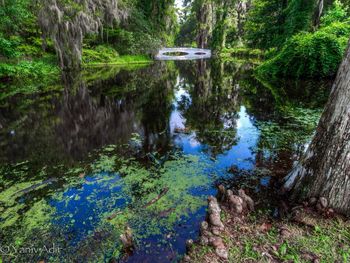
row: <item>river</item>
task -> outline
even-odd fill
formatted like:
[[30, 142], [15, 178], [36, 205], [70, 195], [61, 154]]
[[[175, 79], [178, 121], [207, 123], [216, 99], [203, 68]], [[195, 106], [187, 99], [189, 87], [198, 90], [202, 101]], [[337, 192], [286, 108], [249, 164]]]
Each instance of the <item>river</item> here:
[[[283, 177], [304, 149], [313, 133], [330, 88], [329, 82], [285, 82], [260, 80], [253, 75], [254, 62], [246, 60], [235, 60], [224, 62], [212, 59], [193, 61], [159, 61], [149, 65], [123, 68], [115, 67], [89, 68], [74, 76], [66, 77], [63, 82], [39, 94], [19, 94], [3, 96], [0, 102], [0, 247], [30, 248], [56, 247], [60, 250], [16, 253], [10, 248], [2, 262], [33, 262], [43, 260], [47, 262], [114, 262], [119, 259], [124, 262], [171, 262], [179, 260], [186, 250], [185, 240], [198, 238], [199, 223], [205, 218], [207, 196], [216, 193], [216, 185], [220, 182], [232, 187], [242, 186], [252, 195], [262, 192], [269, 192], [277, 178]], [[128, 226], [132, 230], [135, 247], [133, 253], [124, 253], [119, 238]], [[4, 90], [11, 89], [9, 84]]]

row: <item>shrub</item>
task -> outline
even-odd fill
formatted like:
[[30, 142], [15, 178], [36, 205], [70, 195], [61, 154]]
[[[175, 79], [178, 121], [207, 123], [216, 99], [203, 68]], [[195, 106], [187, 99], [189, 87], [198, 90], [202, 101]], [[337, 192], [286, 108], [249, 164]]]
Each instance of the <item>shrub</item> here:
[[13, 58], [19, 56], [20, 54], [16, 49], [18, 42], [16, 39], [8, 39], [2, 36], [4, 35], [0, 34], [0, 56], [8, 58]]
[[321, 22], [322, 26], [327, 26], [335, 22], [341, 21], [345, 21], [347, 19], [348, 13], [347, 15], [348, 7], [344, 6], [339, 0], [335, 0], [335, 1], [332, 8], [326, 12], [326, 15], [322, 17]]
[[108, 46], [103, 45], [99, 45], [93, 49], [87, 48], [83, 48], [83, 63], [106, 63], [111, 62], [115, 60], [119, 57], [118, 53], [112, 48]]
[[52, 64], [45, 61], [30, 61], [24, 60], [16, 64], [4, 63], [0, 63], [0, 78], [8, 77], [12, 79], [39, 79], [44, 82], [47, 80], [53, 80], [52, 76], [59, 77], [59, 71], [58, 67]]
[[292, 78], [307, 77], [311, 78], [316, 77], [329, 77], [336, 73], [345, 51], [350, 33], [350, 24], [346, 14], [346, 9], [337, 0], [331, 9], [326, 12], [321, 21], [321, 26], [317, 32], [302, 32], [295, 35], [287, 41], [283, 48], [272, 57], [256, 69], [259, 75], [271, 76], [294, 77]]
[[143, 54], [147, 55], [154, 54], [156, 50], [158, 50], [161, 45], [161, 40], [148, 33], [144, 32], [136, 31], [134, 32], [123, 29], [115, 29], [113, 30], [109, 30], [109, 43], [117, 50], [119, 54], [124, 55], [130, 55]]
[[350, 25], [344, 24], [340, 28], [338, 23], [313, 33], [300, 33], [290, 39], [283, 48], [276, 56], [262, 64], [261, 66], [257, 68], [258, 73], [262, 75], [267, 75], [291, 77], [327, 77], [335, 74], [343, 56], [346, 47], [347, 37], [346, 35], [338, 36], [330, 32], [340, 33], [340, 31], [350, 33]]

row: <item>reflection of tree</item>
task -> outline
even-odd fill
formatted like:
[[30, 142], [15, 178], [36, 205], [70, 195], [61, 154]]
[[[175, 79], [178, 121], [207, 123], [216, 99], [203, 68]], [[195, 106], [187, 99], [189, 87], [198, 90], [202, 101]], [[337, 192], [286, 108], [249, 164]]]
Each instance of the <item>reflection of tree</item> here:
[[[171, 88], [176, 78], [173, 67], [167, 67], [162, 64], [156, 64], [148, 68], [132, 71], [121, 71], [116, 75], [96, 81], [89, 81], [89, 87], [80, 75], [64, 77], [65, 88], [62, 95], [52, 92], [45, 96], [19, 97], [9, 99], [9, 106], [1, 109], [0, 114], [1, 118], [6, 125], [8, 129], [2, 131], [2, 136], [8, 136], [1, 146], [3, 150], [1, 158], [5, 160], [18, 161], [25, 159], [38, 160], [42, 164], [54, 164], [58, 162], [71, 161], [85, 158], [89, 152], [108, 144], [120, 144], [127, 143], [133, 132], [145, 136], [145, 149], [149, 149], [151, 144], [157, 148], [166, 148], [169, 143], [169, 129], [167, 120], [169, 119], [172, 92]], [[13, 135], [9, 136], [10, 130], [14, 130]]]
[[193, 102], [190, 104], [184, 100], [180, 101], [180, 109], [186, 119], [186, 125], [190, 128], [196, 131], [197, 139], [203, 143], [208, 144], [215, 155], [229, 149], [236, 143], [236, 121], [238, 117], [239, 106], [238, 95], [239, 86], [235, 85], [233, 75], [225, 73], [225, 68], [223, 63], [212, 63], [207, 60], [201, 60], [196, 62], [195, 68], [195, 72], [184, 69], [185, 73], [181, 75], [186, 79], [188, 83], [191, 83], [189, 91]]
[[330, 87], [328, 81], [285, 81], [255, 79], [249, 74], [248, 74], [240, 80], [242, 95], [244, 94], [244, 103], [250, 115], [254, 116], [255, 120], [255, 124], [260, 131], [259, 141], [256, 150], [256, 166], [260, 168], [268, 168], [275, 175], [284, 176], [291, 167], [294, 159], [303, 152], [305, 143], [309, 141], [315, 128], [320, 113], [319, 109], [322, 107]]

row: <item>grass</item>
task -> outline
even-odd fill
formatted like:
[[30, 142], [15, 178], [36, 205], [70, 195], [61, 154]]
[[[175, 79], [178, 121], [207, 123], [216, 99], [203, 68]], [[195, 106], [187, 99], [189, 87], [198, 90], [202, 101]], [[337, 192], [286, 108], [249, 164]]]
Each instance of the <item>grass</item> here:
[[100, 45], [93, 48], [83, 48], [83, 66], [90, 66], [113, 65], [122, 65], [139, 64], [143, 64], [152, 62], [149, 56], [143, 55], [126, 55], [120, 56], [115, 49], [109, 46]]
[[141, 64], [146, 64], [154, 62], [148, 56], [142, 55], [126, 55], [124, 56], [119, 56], [109, 61], [103, 62], [94, 62], [84, 63], [83, 66], [88, 67], [95, 66], [114, 65], [122, 65]]
[[[251, 215], [240, 224], [232, 223], [228, 210], [224, 209], [226, 215], [223, 221], [227, 229], [222, 233], [222, 237], [225, 243], [229, 248], [229, 257], [228, 262], [335, 262], [350, 262], [350, 222], [340, 216], [336, 216], [331, 219], [325, 218], [308, 209], [302, 211], [305, 221], [313, 222], [313, 224], [308, 225], [297, 223], [288, 219], [276, 220], [271, 219], [268, 214], [258, 213]], [[215, 254], [212, 249], [204, 246], [196, 245], [190, 254], [192, 262], [205, 263], [222, 262]], [[281, 229], [287, 229], [288, 236], [281, 235]]]

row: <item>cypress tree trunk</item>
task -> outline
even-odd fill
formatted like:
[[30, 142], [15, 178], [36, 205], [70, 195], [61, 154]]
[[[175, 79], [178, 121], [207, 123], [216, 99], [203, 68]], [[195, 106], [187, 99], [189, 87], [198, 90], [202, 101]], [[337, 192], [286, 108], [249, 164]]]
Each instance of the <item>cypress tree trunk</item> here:
[[345, 58], [340, 67], [328, 101], [319, 123], [314, 137], [304, 156], [287, 177], [284, 187], [286, 191], [291, 191], [292, 199], [302, 199], [312, 197], [325, 197], [329, 200], [329, 205], [339, 212], [350, 215], [350, 42], [346, 53]]

